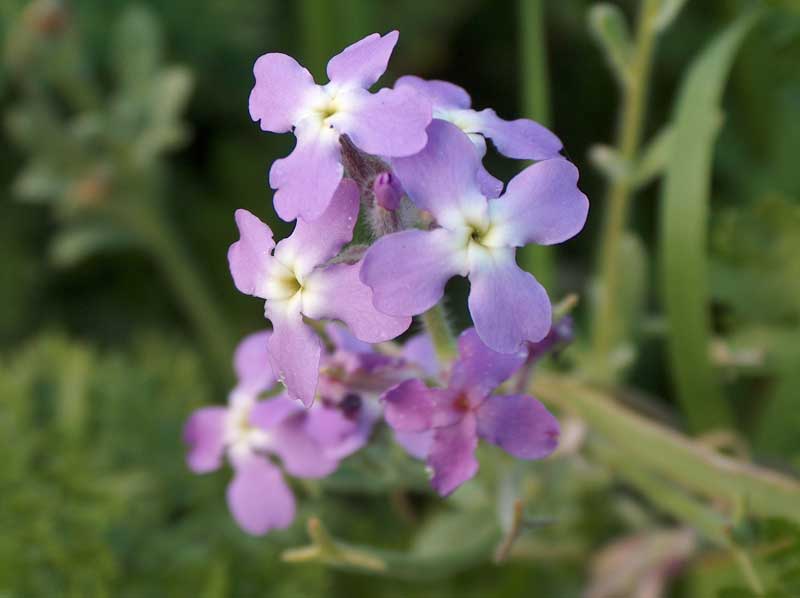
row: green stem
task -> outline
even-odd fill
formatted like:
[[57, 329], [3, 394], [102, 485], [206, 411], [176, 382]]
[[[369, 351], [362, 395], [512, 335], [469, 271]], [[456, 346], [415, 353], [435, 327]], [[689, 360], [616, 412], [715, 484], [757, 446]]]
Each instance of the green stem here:
[[[546, 126], [550, 124], [549, 76], [548, 78], [544, 6], [544, 0], [519, 0], [519, 28], [520, 74], [522, 93], [522, 112], [524, 116], [531, 118]], [[553, 248], [529, 244], [519, 252], [521, 267], [535, 275], [541, 284], [552, 292], [554, 283]]]
[[732, 543], [727, 531], [730, 522], [718, 513], [687, 494], [680, 488], [640, 467], [624, 453], [609, 446], [607, 442], [592, 443], [591, 453], [648, 498], [651, 503], [663, 511], [695, 528], [720, 547], [730, 549]]
[[[623, 315], [615, 311], [620, 302], [620, 278], [623, 274], [619, 266], [620, 245], [627, 225], [629, 206], [633, 190], [629, 177], [617, 177], [611, 184], [606, 201], [606, 217], [601, 240], [597, 300], [593, 321], [594, 376], [600, 381], [611, 382], [615, 373], [609, 365], [609, 358], [619, 339], [620, 319]], [[635, 163], [641, 140], [653, 51], [657, 35], [656, 20], [660, 4], [659, 0], [644, 0], [640, 10], [636, 39], [631, 59], [630, 76], [624, 88], [617, 151], [624, 164]]]
[[159, 213], [157, 208], [144, 204], [135, 204], [119, 214], [129, 228], [137, 235], [160, 269], [165, 280], [172, 290], [203, 344], [206, 353], [217, 376], [218, 382], [228, 384], [231, 376], [230, 364], [234, 345], [231, 329], [209, 293], [195, 265], [186, 252], [177, 234], [164, 215]]
[[311, 545], [285, 551], [282, 557], [284, 561], [296, 563], [319, 562], [331, 567], [356, 572], [409, 580], [429, 580], [446, 578], [456, 573], [486, 562], [491, 557], [502, 537], [502, 533], [499, 526], [491, 526], [484, 530], [477, 531], [471, 541], [438, 554], [421, 554], [413, 552], [402, 552], [349, 544], [334, 538], [327, 532], [318, 519], [312, 517], [308, 522], [308, 530], [311, 541]]
[[441, 303], [422, 314], [422, 320], [426, 329], [432, 341], [438, 359], [441, 364], [449, 363], [456, 356], [456, 343], [446, 314], [444, 308]]
[[561, 406], [572, 410], [625, 455], [631, 463], [642, 469], [682, 485], [690, 491], [731, 504], [738, 499], [746, 505], [750, 513], [761, 516], [777, 516], [800, 522], [800, 482], [793, 478], [722, 455], [683, 435], [641, 416], [620, 404], [615, 398], [582, 383], [541, 372], [534, 381], [532, 393], [547, 403]]

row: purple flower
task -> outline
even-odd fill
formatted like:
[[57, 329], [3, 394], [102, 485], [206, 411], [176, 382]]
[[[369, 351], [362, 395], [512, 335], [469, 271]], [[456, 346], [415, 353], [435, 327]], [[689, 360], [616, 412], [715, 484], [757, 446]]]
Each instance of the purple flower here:
[[586, 196], [577, 188], [578, 170], [563, 158], [548, 159], [530, 166], [511, 180], [502, 198], [488, 200], [480, 190], [477, 177], [481, 161], [466, 136], [455, 125], [435, 119], [428, 128], [429, 142], [424, 150], [412, 157], [395, 159], [393, 165], [402, 185], [415, 205], [435, 216], [439, 228], [431, 230], [407, 230], [381, 237], [364, 256], [361, 278], [373, 291], [374, 305], [382, 312], [396, 316], [421, 314], [441, 300], [446, 282], [454, 275], [469, 276], [470, 282], [469, 309], [478, 335], [491, 349], [503, 353], [517, 352], [524, 341], [539, 342], [551, 327], [551, 306], [545, 289], [529, 274], [518, 267], [515, 260], [515, 249], [528, 243], [547, 245], [563, 242], [578, 233], [586, 220], [589, 205]]
[[284, 529], [292, 522], [295, 512], [294, 498], [279, 468], [269, 457], [279, 458], [286, 472], [294, 476], [306, 478], [324, 477], [335, 470], [341, 457], [341, 446], [348, 441], [348, 424], [340, 414], [321, 407], [307, 412], [294, 401], [285, 396], [262, 401], [257, 400], [258, 395], [276, 382], [266, 358], [270, 332], [259, 332], [244, 339], [237, 349], [234, 360], [239, 383], [230, 394], [227, 407], [215, 406], [198, 409], [189, 418], [184, 429], [184, 440], [188, 446], [187, 464], [194, 473], [206, 473], [218, 469], [226, 457], [234, 469], [234, 476], [227, 489], [227, 501], [232, 515], [242, 529], [251, 534], [260, 535], [274, 529]]
[[409, 380], [394, 387], [383, 396], [386, 420], [395, 430], [406, 433], [420, 433], [431, 431], [426, 460], [432, 471], [432, 486], [440, 495], [447, 496], [478, 471], [478, 463], [474, 455], [479, 437], [502, 448], [513, 456], [523, 459], [539, 459], [547, 456], [556, 448], [559, 434], [558, 422], [541, 403], [528, 395], [490, 396], [492, 391], [515, 372], [525, 361], [525, 353], [503, 354], [492, 351], [482, 343], [474, 329], [468, 329], [459, 337], [459, 358], [454, 365], [447, 388], [430, 388], [418, 380]]
[[395, 30], [383, 36], [373, 34], [348, 47], [328, 62], [327, 71], [330, 82], [324, 86], [316, 85], [311, 74], [291, 57], [276, 52], [260, 56], [254, 67], [256, 82], [249, 99], [250, 115], [265, 131], [284, 133], [293, 130], [298, 142], [288, 158], [275, 161], [270, 172], [270, 186], [275, 189], [274, 206], [280, 218], [289, 221], [299, 217], [312, 221], [323, 213], [343, 176], [339, 140], [340, 135], [347, 134], [355, 146], [367, 153], [389, 157], [408, 156], [420, 151], [427, 142], [425, 129], [432, 117], [430, 103], [412, 89], [382, 89], [374, 94], [367, 91], [385, 71], [399, 34]]
[[[415, 76], [404, 76], [397, 80], [395, 89], [411, 88], [424, 96], [432, 103], [434, 118], [451, 122], [469, 136], [481, 158], [486, 154], [486, 138], [491, 139], [499, 152], [503, 155], [511, 158], [531, 160], [543, 160], [557, 157], [562, 148], [562, 143], [553, 133], [543, 126], [529, 119], [518, 119], [510, 122], [499, 118], [494, 110], [488, 108], [480, 111], [471, 109], [471, 98], [463, 88], [448, 82], [436, 80], [425, 80]], [[497, 197], [502, 191], [502, 183], [491, 175], [481, 166], [478, 173], [478, 180], [486, 197]]]
[[407, 329], [411, 321], [410, 317], [392, 317], [377, 311], [373, 305], [371, 290], [359, 280], [360, 263], [326, 265], [351, 238], [358, 210], [359, 195], [356, 183], [343, 179], [322, 217], [313, 223], [299, 220], [291, 236], [275, 245], [270, 228], [247, 210], [238, 210], [235, 215], [241, 238], [231, 246], [228, 253], [230, 268], [237, 290], [266, 300], [265, 316], [272, 321], [274, 333], [269, 340], [269, 358], [271, 366], [292, 397], [301, 400], [307, 407], [313, 403], [317, 385], [321, 350], [319, 338], [303, 320], [304, 316], [313, 320], [336, 319], [345, 323], [359, 340], [373, 343], [392, 339]]

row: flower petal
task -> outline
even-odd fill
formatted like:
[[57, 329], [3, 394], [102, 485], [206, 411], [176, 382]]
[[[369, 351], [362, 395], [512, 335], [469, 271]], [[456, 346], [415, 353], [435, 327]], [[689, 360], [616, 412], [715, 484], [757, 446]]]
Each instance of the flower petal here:
[[319, 339], [303, 321], [298, 310], [282, 305], [272, 305], [276, 302], [270, 302], [267, 307], [267, 315], [273, 324], [273, 333], [269, 340], [269, 357], [271, 366], [291, 397], [301, 401], [307, 408], [313, 403], [318, 380], [321, 349]]
[[466, 265], [454, 247], [453, 234], [445, 229], [437, 229], [432, 231], [408, 230], [380, 237], [370, 248], [362, 260], [361, 280], [373, 290], [373, 302], [376, 308], [382, 312], [394, 315], [414, 315], [422, 313], [435, 305], [443, 295], [446, 283], [453, 275], [466, 273]]
[[357, 184], [352, 179], [343, 179], [336, 190], [323, 214], [313, 221], [299, 219], [292, 234], [277, 244], [274, 254], [275, 258], [301, 276], [308, 274], [315, 267], [327, 261], [336, 255], [342, 247], [351, 241], [359, 210], [359, 192]]
[[235, 213], [235, 218], [240, 234], [240, 239], [231, 245], [228, 252], [229, 267], [236, 287], [242, 293], [264, 298], [263, 283], [267, 278], [272, 259], [271, 252], [275, 246], [271, 229], [258, 218], [245, 209], [238, 209]]
[[359, 279], [361, 263], [354, 264], [338, 264], [314, 271], [306, 281], [303, 296], [303, 313], [308, 317], [314, 319], [335, 319], [344, 322], [358, 339], [370, 343], [382, 342], [393, 339], [407, 330], [411, 323], [411, 316], [389, 316], [377, 310], [373, 304], [372, 290]]
[[268, 432], [292, 415], [305, 412], [302, 406], [299, 405], [297, 401], [290, 398], [285, 394], [273, 398], [255, 402], [250, 411], [249, 418], [249, 424], [264, 431]]
[[322, 478], [333, 472], [338, 466], [338, 460], [327, 458], [323, 452], [323, 447], [308, 433], [307, 424], [308, 412], [302, 412], [288, 418], [270, 431], [271, 441], [270, 449], [280, 457], [285, 470], [293, 476], [305, 478]]
[[578, 169], [565, 159], [558, 158], [541, 162], [528, 167], [510, 181], [505, 194], [500, 199], [490, 202], [489, 208], [493, 229], [487, 244], [496, 244], [520, 246], [530, 243], [545, 245], [560, 243], [576, 235], [583, 227], [587, 217], [589, 206], [588, 198], [577, 188]]
[[227, 489], [227, 502], [234, 519], [243, 530], [252, 535], [262, 535], [273, 529], [286, 529], [295, 517], [295, 501], [279, 470], [265, 459], [251, 456], [235, 464], [235, 475]]
[[403, 346], [402, 353], [403, 357], [407, 362], [420, 368], [429, 377], [436, 377], [440, 372], [441, 367], [438, 361], [433, 343], [429, 335], [423, 332], [416, 335], [407, 341]]
[[464, 109], [470, 107], [471, 101], [469, 94], [462, 88], [450, 82], [439, 80], [426, 80], [416, 76], [410, 75], [399, 77], [395, 84], [394, 88], [409, 87], [428, 98], [432, 104], [434, 108], [457, 108]]
[[185, 424], [183, 432], [183, 442], [188, 445], [187, 462], [189, 469], [196, 473], [206, 473], [220, 468], [224, 454], [224, 443], [225, 423], [227, 412], [227, 408], [215, 406], [201, 408], [193, 412]]
[[507, 121], [498, 117], [493, 109], [485, 109], [474, 114], [475, 129], [468, 132], [479, 132], [492, 140], [497, 149], [501, 154], [514, 159], [544, 160], [558, 156], [563, 146], [559, 138], [545, 127], [529, 119], [519, 119], [512, 121]]
[[409, 89], [394, 89], [384, 88], [374, 94], [366, 92], [351, 92], [350, 96], [355, 104], [352, 108], [330, 119], [341, 133], [346, 133], [357, 147], [366, 153], [389, 157], [409, 156], [417, 153], [425, 147], [428, 139], [426, 129], [432, 118], [431, 107], [427, 100]]
[[469, 213], [485, 209], [486, 201], [479, 188], [478, 171], [482, 166], [476, 149], [466, 134], [450, 122], [434, 119], [427, 128], [428, 142], [423, 150], [410, 157], [392, 159], [392, 165], [409, 197], [417, 207], [432, 213], [442, 226], [459, 225], [464, 218], [453, 218], [464, 212]]
[[313, 408], [308, 412], [306, 427], [308, 434], [318, 442], [325, 457], [334, 460], [342, 459], [354, 453], [365, 445], [371, 433], [376, 417], [362, 405], [357, 414], [352, 417], [347, 416], [339, 409], [322, 406]]
[[394, 437], [396, 442], [411, 456], [417, 459], [422, 460], [426, 459], [429, 453], [433, 440], [434, 430], [426, 430], [422, 432], [405, 432], [394, 429]]
[[398, 31], [392, 31], [383, 36], [377, 33], [372, 34], [347, 47], [339, 54], [330, 59], [327, 66], [327, 75], [332, 82], [356, 85], [366, 89], [373, 85], [386, 70], [388, 63], [399, 36]]
[[325, 331], [333, 344], [335, 349], [338, 351], [350, 354], [367, 353], [373, 352], [370, 344], [361, 341], [351, 334], [347, 327], [339, 323], [333, 322], [328, 322], [325, 326]]
[[380, 398], [384, 404], [384, 416], [387, 422], [393, 429], [403, 432], [419, 432], [429, 429], [433, 426], [436, 405], [432, 397], [432, 391], [420, 380], [413, 379], [400, 383], [389, 390]]
[[474, 328], [469, 328], [460, 335], [458, 341], [459, 357], [454, 365], [450, 378], [450, 388], [457, 389], [472, 390], [471, 394], [480, 395], [481, 399], [509, 378], [525, 361], [525, 350], [514, 353], [499, 353], [487, 347], [478, 335]]
[[482, 341], [491, 349], [500, 353], [514, 353], [520, 350], [524, 341], [536, 342], [545, 337], [551, 327], [551, 305], [545, 290], [532, 275], [520, 269], [512, 257], [503, 256], [496, 259], [488, 260], [473, 268], [469, 275], [471, 286], [468, 302], [469, 308], [475, 328]]
[[249, 98], [249, 109], [251, 117], [254, 121], [260, 121], [261, 130], [279, 133], [288, 132], [295, 123], [295, 116], [302, 106], [304, 99], [315, 86], [312, 75], [291, 57], [280, 53], [270, 53], [262, 56], [255, 62], [254, 71], [256, 82]]
[[426, 462], [433, 471], [431, 482], [434, 489], [442, 496], [446, 496], [450, 494], [466, 481], [472, 478], [478, 470], [478, 463], [474, 455], [478, 440], [475, 416], [469, 413], [458, 422], [450, 426], [435, 429], [432, 445]]
[[481, 165], [477, 175], [478, 183], [482, 194], [488, 198], [497, 198], [502, 194], [503, 188], [503, 182], [492, 175]]
[[318, 218], [326, 209], [342, 178], [343, 168], [340, 162], [340, 150], [338, 135], [328, 129], [322, 129], [314, 119], [309, 118], [301, 121], [295, 129], [297, 144], [288, 157], [274, 161], [269, 174], [270, 186], [276, 190], [273, 201], [276, 212], [284, 221], [292, 221], [299, 217], [309, 221]]
[[491, 396], [482, 404], [477, 413], [478, 427], [478, 434], [487, 441], [500, 447], [513, 456], [523, 459], [541, 459], [552, 453], [557, 446], [560, 430], [558, 421], [540, 402], [530, 396], [515, 395], [511, 396]]
[[271, 331], [265, 330], [246, 336], [237, 346], [234, 355], [234, 368], [237, 378], [237, 388], [245, 392], [258, 394], [268, 389], [277, 381], [269, 362], [267, 346]]

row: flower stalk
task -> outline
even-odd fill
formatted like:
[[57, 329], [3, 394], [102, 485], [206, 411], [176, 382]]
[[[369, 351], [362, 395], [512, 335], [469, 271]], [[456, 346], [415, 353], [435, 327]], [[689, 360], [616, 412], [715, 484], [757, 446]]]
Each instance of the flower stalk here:
[[[616, 370], [610, 366], [610, 357], [619, 341], [618, 336], [623, 315], [619, 313], [622, 270], [619, 265], [620, 248], [627, 226], [629, 207], [634, 188], [630, 177], [616, 176], [611, 182], [606, 201], [606, 216], [601, 239], [598, 283], [592, 334], [594, 358], [592, 376], [599, 381], [612, 383]], [[629, 70], [622, 86], [622, 103], [617, 152], [623, 164], [634, 164], [640, 148], [653, 53], [658, 32], [657, 19], [661, 2], [657, 0], [644, 0], [640, 9], [636, 38], [630, 59]]]

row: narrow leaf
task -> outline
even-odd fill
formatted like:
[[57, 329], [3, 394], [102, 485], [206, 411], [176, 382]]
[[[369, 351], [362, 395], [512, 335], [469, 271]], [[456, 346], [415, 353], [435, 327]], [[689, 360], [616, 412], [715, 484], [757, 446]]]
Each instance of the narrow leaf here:
[[614, 73], [622, 84], [628, 82], [630, 69], [630, 59], [632, 52], [632, 44], [629, 30], [625, 17], [620, 8], [615, 5], [603, 3], [591, 7], [589, 14], [589, 23], [590, 29], [602, 48]]
[[668, 324], [669, 356], [678, 396], [683, 406], [690, 428], [694, 431], [731, 425], [732, 419], [729, 408], [723, 398], [709, 359], [710, 332], [707, 245], [710, 188], [713, 150], [719, 127], [719, 105], [724, 85], [737, 50], [756, 21], [756, 15], [750, 14], [742, 17], [716, 38], [693, 63], [682, 85], [673, 117], [674, 137], [667, 161], [661, 200], [661, 226], [662, 292]]

